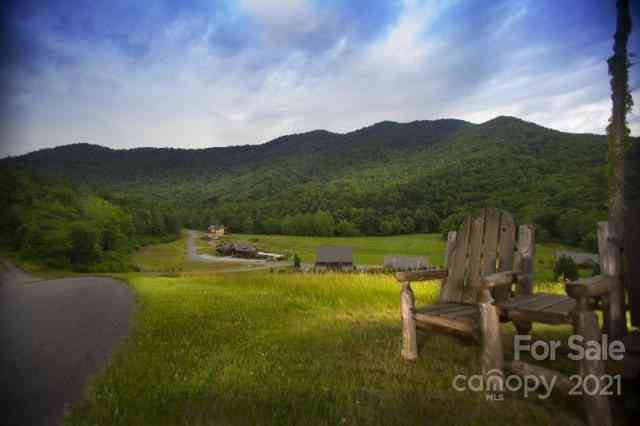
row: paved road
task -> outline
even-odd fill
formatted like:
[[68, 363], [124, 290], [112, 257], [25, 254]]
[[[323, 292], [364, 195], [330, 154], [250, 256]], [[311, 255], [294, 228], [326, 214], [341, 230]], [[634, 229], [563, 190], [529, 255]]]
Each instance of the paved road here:
[[53, 425], [59, 422], [67, 405], [81, 398], [88, 378], [104, 366], [113, 349], [128, 333], [130, 317], [135, 304], [133, 295], [123, 283], [109, 278], [83, 277], [42, 281], [23, 272], [0, 259], [8, 269], [0, 272], [0, 407], [0, 425]]

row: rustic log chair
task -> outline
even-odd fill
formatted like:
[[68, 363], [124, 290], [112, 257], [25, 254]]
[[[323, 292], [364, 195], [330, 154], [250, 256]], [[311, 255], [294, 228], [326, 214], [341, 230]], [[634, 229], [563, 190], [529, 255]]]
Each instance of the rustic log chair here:
[[[600, 339], [600, 331], [589, 298], [607, 293], [608, 289], [605, 284], [581, 281], [567, 286], [569, 296], [547, 293], [533, 293], [534, 243], [534, 231], [532, 225], [521, 225], [517, 230], [512, 218], [508, 213], [494, 209], [485, 209], [477, 216], [467, 218], [457, 232], [448, 233], [445, 269], [397, 273], [396, 278], [401, 283], [402, 357], [408, 360], [416, 360], [417, 354], [416, 326], [422, 326], [472, 337], [481, 342], [481, 365], [483, 373], [488, 376], [504, 369], [504, 359], [499, 322], [512, 321], [520, 334], [529, 334], [532, 322], [551, 324], [573, 324], [576, 333], [585, 337], [585, 341]], [[440, 279], [442, 284], [438, 303], [416, 308], [411, 282], [436, 280]], [[609, 424], [609, 400], [602, 396], [585, 396], [585, 406], [590, 424]], [[582, 375], [605, 373], [603, 362], [586, 360], [580, 362], [579, 369]], [[510, 289], [516, 283], [515, 293]]]

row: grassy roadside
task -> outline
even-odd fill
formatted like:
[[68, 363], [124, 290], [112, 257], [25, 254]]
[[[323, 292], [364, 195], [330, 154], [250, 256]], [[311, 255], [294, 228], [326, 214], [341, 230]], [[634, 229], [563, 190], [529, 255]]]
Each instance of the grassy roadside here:
[[[87, 274], [80, 273], [65, 269], [58, 269], [47, 267], [41, 263], [22, 259], [17, 253], [4, 249], [0, 250], [0, 256], [10, 261], [19, 268], [37, 277], [45, 280], [87, 275]], [[0, 272], [5, 266], [0, 263]], [[94, 275], [101, 275], [99, 274], [91, 274]]]
[[[121, 425], [249, 424], [253, 425], [342, 424], [382, 425], [399, 424], [500, 424], [573, 424], [576, 411], [563, 399], [540, 400], [509, 395], [504, 402], [486, 402], [481, 392], [455, 392], [450, 381], [458, 374], [472, 375], [479, 372], [477, 345], [464, 344], [454, 338], [433, 334], [420, 337], [422, 357], [415, 363], [404, 363], [399, 356], [398, 289], [392, 278], [384, 275], [313, 275], [253, 273], [202, 277], [149, 277], [133, 274], [124, 275], [138, 296], [139, 306], [132, 334], [105, 371], [94, 380], [85, 402], [74, 407], [65, 420], [68, 425], [110, 424]], [[415, 286], [419, 303], [434, 302], [439, 286], [426, 284]], [[556, 327], [552, 330], [536, 325], [535, 333], [566, 335], [569, 327]]]

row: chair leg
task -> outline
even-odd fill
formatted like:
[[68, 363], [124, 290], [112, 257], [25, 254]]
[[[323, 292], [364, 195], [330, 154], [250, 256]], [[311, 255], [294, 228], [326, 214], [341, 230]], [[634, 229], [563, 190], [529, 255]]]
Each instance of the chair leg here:
[[[591, 426], [610, 426], [612, 422], [610, 402], [606, 395], [601, 395], [602, 383], [602, 378], [606, 372], [604, 362], [597, 359], [589, 359], [583, 356], [583, 359], [579, 360], [579, 374], [584, 379], [589, 376], [595, 376], [598, 381], [598, 388], [594, 395], [587, 394], [590, 389], [582, 388], [583, 402], [586, 416], [587, 424]], [[576, 334], [584, 337], [582, 344], [584, 348], [590, 342], [595, 342], [602, 343], [601, 334], [596, 315], [594, 311], [587, 308], [587, 302], [586, 301], [579, 301], [576, 309], [573, 313], [574, 317], [574, 329]]]
[[495, 385], [502, 389], [502, 384], [504, 360], [500, 329], [499, 312], [498, 308], [494, 305], [494, 301], [489, 290], [483, 290], [478, 304], [480, 315], [481, 351], [481, 364], [482, 372], [488, 382], [490, 378]]
[[418, 355], [417, 350], [417, 342], [416, 323], [414, 314], [415, 302], [415, 298], [409, 282], [402, 282], [401, 299], [402, 333], [402, 348], [401, 355], [405, 360], [414, 361], [416, 360]]

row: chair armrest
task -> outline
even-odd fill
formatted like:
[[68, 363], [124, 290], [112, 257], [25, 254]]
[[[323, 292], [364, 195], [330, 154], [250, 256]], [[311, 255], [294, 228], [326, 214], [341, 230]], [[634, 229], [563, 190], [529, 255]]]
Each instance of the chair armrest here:
[[482, 277], [481, 283], [476, 286], [482, 289], [487, 289], [504, 286], [508, 286], [514, 283], [518, 280], [519, 274], [514, 271], [505, 271], [487, 275]]
[[448, 274], [448, 270], [444, 269], [439, 270], [431, 270], [415, 271], [399, 272], [395, 274], [396, 279], [401, 282], [427, 281], [431, 280], [440, 279], [446, 278]]
[[565, 291], [571, 298], [578, 299], [584, 297], [594, 297], [601, 296], [610, 292], [615, 285], [616, 282], [614, 277], [602, 275], [598, 275], [593, 277], [579, 279], [574, 281], [570, 281], [565, 284]]

